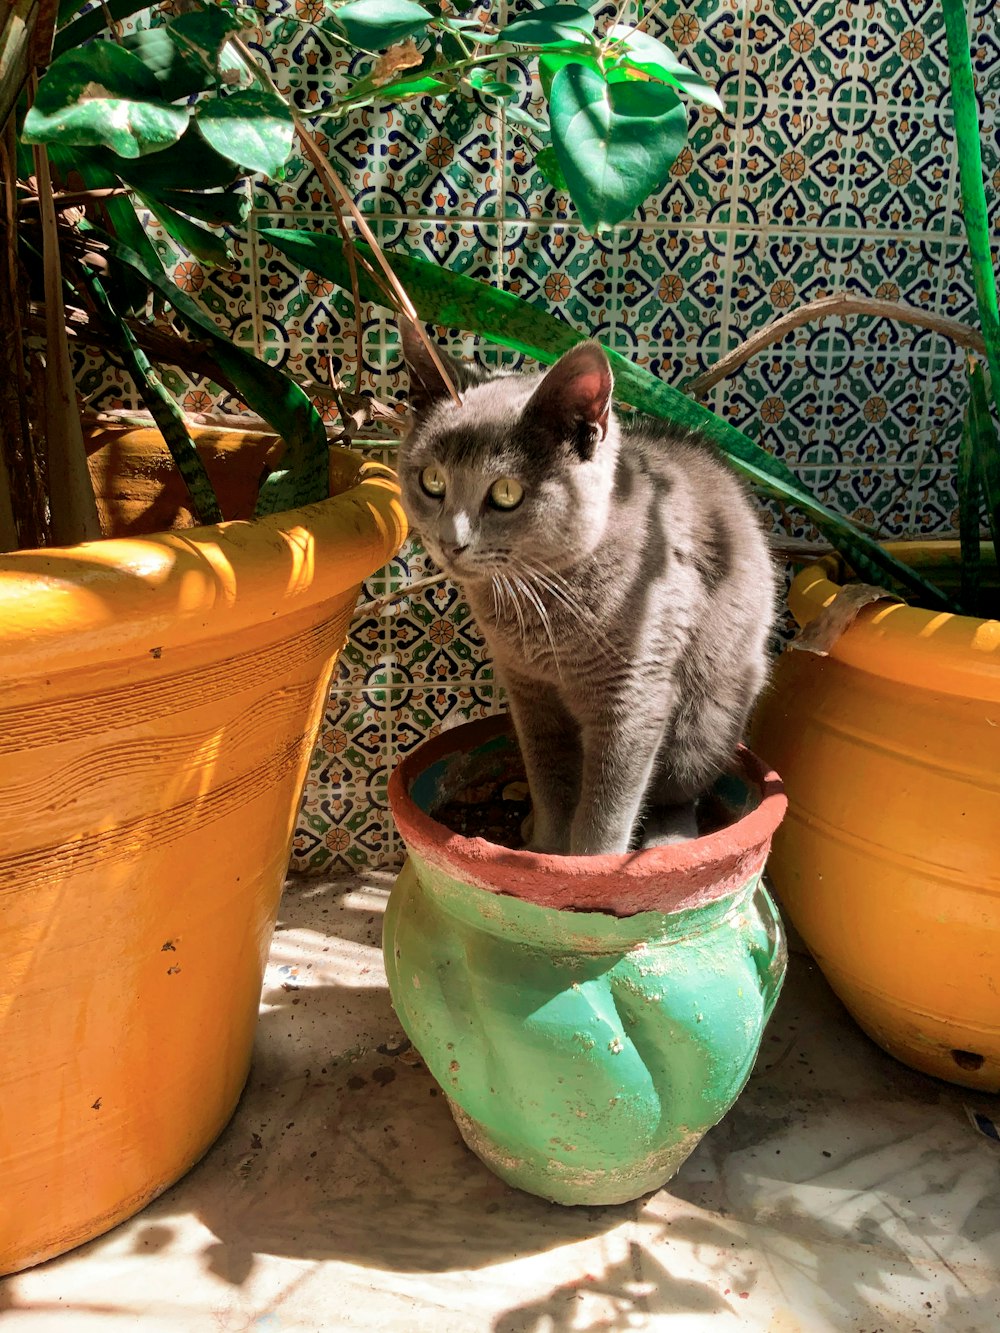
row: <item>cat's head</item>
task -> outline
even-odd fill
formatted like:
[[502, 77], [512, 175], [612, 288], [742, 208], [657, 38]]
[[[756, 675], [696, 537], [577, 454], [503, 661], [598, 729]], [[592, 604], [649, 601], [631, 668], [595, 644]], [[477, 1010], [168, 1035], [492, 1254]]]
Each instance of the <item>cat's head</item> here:
[[573, 348], [545, 373], [502, 373], [491, 377], [438, 353], [458, 393], [457, 403], [415, 328], [402, 325], [403, 350], [410, 376], [413, 425], [401, 451], [399, 468], [405, 509], [433, 558], [446, 572], [460, 579], [487, 579], [505, 568], [543, 573], [568, 567], [586, 556], [600, 541], [608, 515], [617, 453], [617, 431], [611, 411], [612, 375], [606, 355], [598, 344], [589, 342]]

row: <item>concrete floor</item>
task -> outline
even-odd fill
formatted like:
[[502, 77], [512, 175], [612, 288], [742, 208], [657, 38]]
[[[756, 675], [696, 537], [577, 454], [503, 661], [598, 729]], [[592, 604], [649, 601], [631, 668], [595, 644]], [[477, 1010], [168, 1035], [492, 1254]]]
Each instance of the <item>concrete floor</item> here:
[[806, 956], [793, 950], [789, 975], [755, 1072], [739, 1102], [663, 1191], [629, 1206], [567, 1210], [512, 1191], [491, 1176], [463, 1146], [442, 1097], [398, 1027], [386, 991], [379, 947], [381, 914], [391, 880], [370, 876], [363, 885], [307, 880], [290, 883], [268, 967], [254, 1068], [240, 1108], [215, 1148], [186, 1178], [132, 1221], [69, 1255], [0, 1283], [2, 1333], [113, 1333], [117, 1329], [238, 1333], [363, 1329], [426, 1333], [568, 1333], [572, 1331], [745, 1329], [771, 1333], [889, 1333], [986, 1333], [1000, 1327], [1000, 1145], [973, 1126], [970, 1107], [1000, 1121], [1000, 1103], [914, 1074], [884, 1055], [855, 1028]]

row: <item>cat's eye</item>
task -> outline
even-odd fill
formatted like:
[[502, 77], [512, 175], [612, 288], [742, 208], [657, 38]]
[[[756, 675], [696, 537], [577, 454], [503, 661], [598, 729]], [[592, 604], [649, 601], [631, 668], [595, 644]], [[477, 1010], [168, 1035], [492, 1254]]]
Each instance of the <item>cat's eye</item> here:
[[516, 479], [509, 477], [503, 477], [494, 482], [490, 489], [489, 495], [490, 503], [497, 508], [503, 510], [512, 510], [520, 504], [524, 495], [524, 490], [522, 486]]
[[444, 495], [446, 488], [446, 482], [444, 474], [438, 467], [431, 465], [422, 469], [420, 476], [420, 484], [425, 493], [433, 498], [440, 498]]

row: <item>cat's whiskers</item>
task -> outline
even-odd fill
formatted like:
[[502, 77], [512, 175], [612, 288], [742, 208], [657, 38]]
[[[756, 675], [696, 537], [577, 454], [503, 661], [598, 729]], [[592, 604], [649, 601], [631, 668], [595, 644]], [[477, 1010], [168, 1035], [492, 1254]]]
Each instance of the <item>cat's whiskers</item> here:
[[534, 582], [535, 572], [521, 562], [517, 562], [517, 583], [537, 613], [544, 632], [547, 637], [558, 677], [562, 681], [563, 677], [548, 609]]
[[598, 619], [593, 610], [580, 602], [558, 572], [550, 567], [540, 562], [532, 571], [538, 581], [560, 605], [574, 614], [587, 630], [593, 642], [610, 656], [621, 663], [626, 663], [628, 659], [600, 629]]

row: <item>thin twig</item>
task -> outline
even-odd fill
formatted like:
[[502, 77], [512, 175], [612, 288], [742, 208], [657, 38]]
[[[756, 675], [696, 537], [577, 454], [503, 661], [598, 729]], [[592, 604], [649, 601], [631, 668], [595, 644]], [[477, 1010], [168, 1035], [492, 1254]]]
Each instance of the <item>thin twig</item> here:
[[447, 575], [442, 572], [406, 585], [392, 593], [357, 606], [353, 619], [357, 620], [379, 614], [385, 608], [414, 594], [442, 583], [446, 580]]
[[[54, 194], [52, 201], [56, 209], [72, 207], [91, 200], [98, 200], [128, 194], [128, 188], [121, 186], [87, 190], [67, 191]], [[21, 197], [18, 202], [18, 209], [33, 209], [39, 207], [39, 200], [37, 195], [27, 195]]]
[[932, 330], [950, 339], [958, 345], [984, 353], [985, 345], [981, 333], [972, 326], [946, 316], [934, 314], [906, 304], [865, 297], [856, 297], [846, 293], [835, 293], [803, 305], [764, 326], [713, 364], [709, 369], [685, 384], [685, 392], [696, 398], [703, 398], [710, 388], [730, 375], [748, 360], [796, 328], [814, 321], [834, 316], [852, 314], [869, 315]]
[[[332, 189], [349, 211], [360, 233], [371, 249], [384, 274], [399, 310], [412, 322], [449, 394], [456, 404], [462, 401], [436, 347], [426, 332], [411, 300], [386, 259], [383, 251], [350, 193], [334, 170], [305, 125], [295, 106], [286, 100], [298, 138], [320, 179], [329, 198]], [[268, 70], [258, 61], [240, 38], [233, 37], [231, 42], [248, 66], [276, 97], [282, 96]]]

